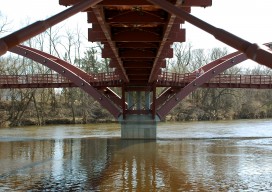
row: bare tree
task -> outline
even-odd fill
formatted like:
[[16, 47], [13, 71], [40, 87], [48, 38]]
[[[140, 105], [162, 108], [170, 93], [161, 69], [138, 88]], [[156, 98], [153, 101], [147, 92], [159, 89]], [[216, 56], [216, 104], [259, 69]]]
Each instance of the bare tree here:
[[0, 10], [0, 37], [3, 36], [1, 35], [10, 31], [9, 27], [10, 23], [7, 18], [7, 17], [2, 14]]
[[178, 73], [185, 73], [189, 71], [188, 66], [190, 63], [192, 55], [192, 46], [189, 42], [189, 44], [178, 43], [174, 43], [173, 45], [174, 53], [174, 58], [168, 60], [167, 68], [168, 72], [169, 70]]

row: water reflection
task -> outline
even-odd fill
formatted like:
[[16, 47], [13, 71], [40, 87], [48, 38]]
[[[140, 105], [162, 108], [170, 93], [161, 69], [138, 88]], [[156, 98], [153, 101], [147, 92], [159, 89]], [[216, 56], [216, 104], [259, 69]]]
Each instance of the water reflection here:
[[135, 141], [109, 138], [80, 138], [75, 139], [36, 140], [0, 142], [0, 191], [24, 191], [28, 190], [39, 191], [133, 191], [240, 191], [268, 190], [272, 189], [271, 179], [272, 173], [271, 139], [227, 139], [223, 140], [213, 139], [205, 139], [143, 141], [139, 140]]
[[61, 179], [61, 175], [64, 175], [63, 162], [63, 140], [56, 140], [54, 143], [54, 150], [52, 156], [53, 163], [52, 168], [52, 174], [55, 180], [59, 180]]
[[158, 131], [160, 139], [156, 141], [141, 141], [121, 140], [117, 137], [120, 133], [120, 127], [106, 124], [92, 125], [31, 127], [8, 129], [0, 129], [0, 191], [123, 191], [258, 191], [262, 190], [271, 191], [272, 187], [271, 179], [272, 175], [272, 138], [271, 119], [262, 121], [244, 121], [222, 122], [208, 122], [160, 124]]

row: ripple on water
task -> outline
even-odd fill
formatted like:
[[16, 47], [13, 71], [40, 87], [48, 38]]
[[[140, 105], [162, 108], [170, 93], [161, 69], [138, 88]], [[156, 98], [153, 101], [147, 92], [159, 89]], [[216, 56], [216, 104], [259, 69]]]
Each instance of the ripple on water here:
[[[188, 124], [175, 124], [172, 128], [170, 124], [161, 134], [162, 138], [155, 141], [135, 141], [121, 140], [113, 136], [120, 130], [119, 126], [109, 132], [107, 128], [99, 127], [74, 127], [60, 126], [35, 129], [26, 128], [16, 129], [16, 134], [11, 130], [0, 132], [1, 137], [0, 148], [0, 175], [5, 175], [0, 180], [0, 190], [9, 191], [110, 191], [206, 191], [272, 191], [271, 181], [272, 175], [272, 138], [260, 138], [261, 134], [254, 135], [257, 131], [247, 134], [255, 137], [247, 138], [243, 137], [246, 129], [238, 129], [244, 123], [236, 124], [236, 128], [228, 127], [226, 123], [211, 123], [205, 122], [201, 128], [201, 123], [195, 124], [193, 128]], [[260, 129], [266, 130], [262, 124]], [[162, 130], [163, 127], [159, 127], [158, 132]], [[39, 139], [34, 135], [38, 133]]]

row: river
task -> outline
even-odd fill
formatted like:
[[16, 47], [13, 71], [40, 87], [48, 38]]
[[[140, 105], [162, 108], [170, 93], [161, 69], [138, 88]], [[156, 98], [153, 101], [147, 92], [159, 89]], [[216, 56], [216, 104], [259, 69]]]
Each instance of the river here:
[[120, 126], [116, 124], [72, 125], [40, 126], [21, 127], [4, 129], [0, 129], [0, 191], [168, 191], [272, 191], [272, 118], [262, 120], [246, 120], [209, 122], [159, 123], [157, 131], [158, 139], [150, 141], [146, 140], [120, 140]]

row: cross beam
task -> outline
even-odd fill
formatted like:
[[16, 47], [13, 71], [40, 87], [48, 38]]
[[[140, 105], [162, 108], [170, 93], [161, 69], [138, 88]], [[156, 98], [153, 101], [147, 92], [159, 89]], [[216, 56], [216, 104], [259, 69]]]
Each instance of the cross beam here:
[[272, 68], [272, 51], [268, 49], [268, 48], [261, 45], [253, 44], [220, 28], [217, 28], [203, 21], [181, 9], [168, 2], [165, 0], [146, 0], [156, 5], [157, 5], [161, 7], [161, 8], [178, 17], [207, 32], [212, 35], [217, 39], [222, 42], [246, 54], [247, 57], [257, 62], [270, 68]]
[[43, 32], [49, 28], [72, 16], [81, 11], [83, 11], [93, 6], [102, 1], [103, 0], [87, 0], [82, 2], [81, 2], [70, 8], [45, 20], [36, 22], [11, 34], [0, 39], [0, 56], [4, 54], [10, 49], [15, 46]]

